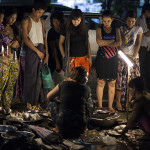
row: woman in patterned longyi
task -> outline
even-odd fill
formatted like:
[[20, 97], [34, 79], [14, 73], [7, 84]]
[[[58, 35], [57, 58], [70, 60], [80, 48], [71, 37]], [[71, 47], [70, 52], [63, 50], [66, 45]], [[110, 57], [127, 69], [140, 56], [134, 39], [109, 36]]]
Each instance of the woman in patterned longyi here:
[[8, 45], [7, 52], [6, 51], [4, 58], [2, 55], [2, 63], [0, 63], [0, 82], [1, 86], [0, 99], [1, 105], [4, 107], [10, 107], [13, 97], [14, 86], [16, 82], [17, 76], [18, 78], [18, 73], [19, 69], [18, 62], [15, 56], [16, 56], [16, 51], [15, 51], [11, 48], [19, 48], [19, 43], [16, 39], [17, 35], [15, 29], [13, 25], [15, 22], [17, 18], [17, 11], [14, 7], [12, 10], [12, 8], [8, 10], [7, 9], [5, 16], [4, 24], [6, 32], [9, 33], [8, 36], [9, 39], [11, 39], [11, 45]]

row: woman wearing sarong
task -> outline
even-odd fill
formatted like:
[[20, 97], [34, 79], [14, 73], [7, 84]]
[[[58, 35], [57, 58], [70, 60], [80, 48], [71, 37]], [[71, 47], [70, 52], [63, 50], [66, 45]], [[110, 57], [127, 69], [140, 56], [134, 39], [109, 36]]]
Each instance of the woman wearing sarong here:
[[4, 43], [5, 54], [2, 55], [2, 63], [0, 63], [0, 78], [1, 88], [1, 92], [0, 96], [1, 104], [3, 107], [10, 107], [13, 97], [14, 85], [15, 85], [18, 74], [19, 69], [18, 64], [16, 51], [13, 49], [11, 48], [19, 48], [19, 42], [16, 40], [17, 36], [17, 31], [14, 26], [14, 24], [17, 18], [17, 13], [18, 13], [16, 9], [14, 8], [10, 8], [12, 9], [8, 9], [5, 14], [4, 24], [6, 32], [9, 33], [8, 36], [12, 41], [11, 45], [10, 46], [6, 46]]

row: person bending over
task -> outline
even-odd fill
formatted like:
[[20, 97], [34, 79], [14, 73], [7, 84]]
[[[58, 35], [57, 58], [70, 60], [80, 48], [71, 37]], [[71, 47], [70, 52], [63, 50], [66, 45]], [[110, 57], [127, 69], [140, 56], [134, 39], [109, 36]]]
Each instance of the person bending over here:
[[56, 101], [50, 102], [50, 110], [52, 118], [56, 124], [56, 127], [60, 133], [64, 137], [71, 138], [80, 136], [80, 134], [84, 132], [87, 126], [93, 108], [92, 101], [90, 98], [90, 89], [86, 84], [88, 80], [88, 73], [86, 69], [84, 67], [80, 66], [75, 68], [74, 69], [70, 76], [70, 77], [63, 81], [59, 84], [51, 91], [48, 93], [47, 97], [50, 101], [56, 97], [59, 96], [60, 102]]
[[129, 83], [129, 85], [130, 91], [135, 98], [135, 101], [133, 106], [133, 110], [130, 118], [127, 123], [127, 126], [123, 129], [122, 134], [123, 135], [130, 129], [131, 129], [137, 125], [149, 136], [150, 136], [150, 94], [146, 92], [145, 88], [145, 84], [143, 79], [142, 77], [138, 77], [134, 79], [132, 79]]

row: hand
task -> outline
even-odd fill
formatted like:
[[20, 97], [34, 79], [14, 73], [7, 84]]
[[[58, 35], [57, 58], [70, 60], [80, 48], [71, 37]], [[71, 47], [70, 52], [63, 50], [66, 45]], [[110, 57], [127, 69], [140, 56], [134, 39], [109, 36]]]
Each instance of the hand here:
[[136, 57], [137, 56], [129, 56], [134, 60]]
[[14, 41], [13, 42], [13, 43], [11, 47], [14, 48], [18, 49], [20, 46], [18, 41], [16, 40]]
[[89, 61], [89, 65], [91, 68], [92, 64], [92, 58], [90, 56]]
[[45, 59], [44, 60], [44, 64], [47, 64], [48, 66], [48, 62], [49, 56], [46, 55]]
[[3, 59], [2, 61], [5, 65], [9, 66], [9, 64], [7, 60]]
[[56, 62], [56, 71], [59, 71], [57, 72], [61, 71], [61, 67], [60, 62]]
[[45, 54], [44, 53], [38, 50], [37, 53], [37, 54], [41, 61], [42, 59], [43, 61]]

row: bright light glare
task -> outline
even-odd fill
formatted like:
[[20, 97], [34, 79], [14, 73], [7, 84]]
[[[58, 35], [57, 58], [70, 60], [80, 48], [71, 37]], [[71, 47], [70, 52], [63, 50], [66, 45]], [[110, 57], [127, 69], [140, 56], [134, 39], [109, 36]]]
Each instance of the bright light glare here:
[[127, 64], [130, 68], [131, 66], [132, 68], [133, 64], [129, 58], [120, 50], [119, 49], [118, 54], [122, 57], [120, 58], [124, 58], [123, 59]]

